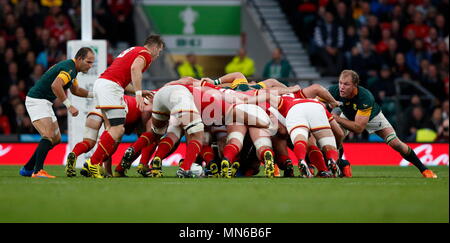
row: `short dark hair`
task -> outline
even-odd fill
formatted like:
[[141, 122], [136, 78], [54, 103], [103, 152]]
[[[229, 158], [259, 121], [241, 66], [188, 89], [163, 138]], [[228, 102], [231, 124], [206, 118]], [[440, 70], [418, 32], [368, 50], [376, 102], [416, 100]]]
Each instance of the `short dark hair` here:
[[160, 35], [151, 35], [147, 37], [144, 43], [144, 45], [156, 45], [160, 47], [164, 47], [165, 45], [165, 44]]
[[90, 52], [93, 54], [94, 54], [93, 50], [91, 48], [87, 47], [83, 47], [81, 48], [77, 51], [77, 52], [75, 56], [75, 59], [80, 59], [78, 58], [85, 59], [89, 51]]
[[360, 81], [359, 75], [354, 71], [352, 70], [343, 70], [340, 75], [339, 79], [343, 77], [350, 76], [353, 83], [353, 84], [358, 85], [359, 85]]

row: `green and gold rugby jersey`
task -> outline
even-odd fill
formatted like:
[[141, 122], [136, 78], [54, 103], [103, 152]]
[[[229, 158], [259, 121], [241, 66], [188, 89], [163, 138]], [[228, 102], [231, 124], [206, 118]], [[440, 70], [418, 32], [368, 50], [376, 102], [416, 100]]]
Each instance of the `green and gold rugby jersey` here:
[[331, 95], [336, 99], [334, 100], [341, 101], [344, 105], [340, 107], [344, 115], [350, 120], [354, 121], [356, 115], [365, 116], [370, 116], [369, 120], [372, 120], [375, 116], [379, 114], [381, 110], [379, 105], [375, 101], [374, 97], [369, 90], [363, 87], [358, 86], [358, 92], [352, 99], [347, 99], [340, 97], [339, 92], [339, 85], [334, 85], [329, 87], [329, 91]]
[[53, 92], [51, 86], [54, 80], [59, 76], [64, 82], [63, 90], [68, 90], [73, 84], [78, 85], [76, 80], [77, 72], [75, 65], [75, 61], [72, 59], [68, 60], [62, 61], [54, 65], [41, 76], [41, 77], [29, 91], [27, 96], [34, 98], [40, 99], [44, 99], [48, 100], [52, 102], [56, 99], [56, 95]]

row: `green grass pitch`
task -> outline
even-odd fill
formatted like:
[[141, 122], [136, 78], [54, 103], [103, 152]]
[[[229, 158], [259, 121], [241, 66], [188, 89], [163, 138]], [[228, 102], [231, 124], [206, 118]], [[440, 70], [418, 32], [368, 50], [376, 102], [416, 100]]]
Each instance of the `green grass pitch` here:
[[438, 179], [424, 179], [415, 167], [395, 167], [353, 166], [353, 178], [312, 179], [294, 178], [280, 178], [268, 179], [261, 177], [225, 179], [212, 178], [194, 179], [182, 179], [174, 178], [176, 167], [164, 168], [166, 178], [142, 178], [135, 173], [136, 169], [132, 168], [128, 173], [131, 177], [127, 178], [93, 179], [80, 176], [73, 178], [65, 177], [63, 166], [45, 166], [50, 174], [59, 176], [55, 179], [38, 179], [21, 177], [18, 173], [20, 166], [0, 166], [0, 222], [174, 222], [181, 223], [194, 222], [198, 223], [209, 222], [265, 223], [276, 222], [381, 222], [449, 222], [449, 167], [432, 167], [439, 177]]

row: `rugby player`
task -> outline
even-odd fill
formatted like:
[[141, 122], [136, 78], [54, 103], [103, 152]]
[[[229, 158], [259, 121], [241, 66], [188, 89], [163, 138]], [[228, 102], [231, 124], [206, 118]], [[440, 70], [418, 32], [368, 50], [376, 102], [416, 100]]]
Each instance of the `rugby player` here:
[[125, 104], [123, 99], [124, 89], [131, 82], [135, 90], [137, 107], [142, 111], [144, 106], [143, 97], [150, 95], [150, 91], [142, 90], [142, 74], [158, 56], [165, 44], [158, 35], [151, 35], [145, 39], [144, 46], [136, 46], [129, 48], [118, 55], [111, 65], [100, 76], [94, 83], [94, 93], [96, 104], [96, 108], [101, 109], [104, 117], [106, 117], [105, 122], [106, 128], [99, 139], [99, 145], [90, 159], [87, 159], [88, 169], [93, 178], [103, 178], [100, 172], [99, 164], [103, 161], [105, 157], [111, 157], [116, 150], [118, 142], [119, 143], [124, 132], [124, 126], [126, 114], [125, 108]]
[[25, 101], [25, 105], [33, 125], [42, 137], [37, 148], [30, 159], [20, 171], [20, 175], [25, 176], [30, 176], [34, 178], [56, 178], [48, 174], [43, 168], [45, 159], [49, 151], [60, 142], [61, 136], [57, 120], [52, 108], [53, 102], [57, 97], [65, 105], [72, 116], [77, 116], [79, 112], [77, 108], [73, 106], [67, 97], [65, 92], [68, 88], [74, 96], [92, 98], [93, 94], [87, 90], [79, 87], [76, 77], [78, 72], [87, 73], [94, 63], [95, 59], [94, 53], [90, 48], [82, 47], [76, 54], [74, 58], [62, 61], [56, 64], [43, 74], [41, 78], [36, 83], [29, 91]]
[[370, 133], [374, 133], [381, 137], [387, 144], [400, 154], [403, 158], [411, 163], [418, 168], [424, 178], [437, 178], [437, 175], [423, 164], [412, 149], [398, 138], [393, 128], [389, 122], [384, 116], [379, 105], [375, 101], [373, 96], [370, 91], [359, 85], [360, 80], [358, 74], [352, 70], [343, 70], [339, 77], [339, 84], [329, 87], [329, 92], [337, 101], [341, 101], [343, 105], [341, 107], [342, 115], [333, 114], [334, 118], [342, 127], [346, 135], [351, 131], [355, 133], [360, 133], [365, 130]]

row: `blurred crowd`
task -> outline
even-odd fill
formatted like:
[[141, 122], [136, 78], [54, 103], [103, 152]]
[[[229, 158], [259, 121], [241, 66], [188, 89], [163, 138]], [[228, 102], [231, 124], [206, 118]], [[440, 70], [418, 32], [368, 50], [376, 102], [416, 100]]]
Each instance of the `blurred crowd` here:
[[[25, 97], [28, 91], [47, 69], [56, 63], [66, 59], [67, 41], [81, 38], [81, 0], [69, 0], [65, 1], [59, 0], [0, 0], [0, 104], [0, 134], [13, 134], [36, 133], [27, 114], [24, 104]], [[120, 42], [124, 42], [128, 45], [135, 45], [134, 25], [132, 19], [132, 0], [115, 1], [111, 0], [94, 0], [92, 5], [93, 11], [93, 39], [106, 39], [111, 47], [115, 47]], [[62, 134], [67, 132], [66, 116], [67, 112], [64, 105], [57, 101], [54, 106]], [[112, 62], [112, 57], [108, 56], [108, 62]]]
[[[361, 80], [361, 85], [371, 90], [377, 100], [383, 107], [383, 111], [391, 122], [398, 126], [397, 121], [401, 121], [403, 130], [402, 135], [407, 141], [417, 141], [418, 136], [417, 131], [421, 129], [430, 129], [434, 131], [436, 136], [440, 136], [448, 125], [448, 105], [443, 102], [449, 98], [449, 0], [443, 0], [278, 0], [293, 26], [299, 38], [307, 48], [312, 62], [324, 76], [337, 76], [342, 69], [352, 69], [359, 73]], [[400, 111], [395, 110], [395, 103], [389, 97], [395, 95], [396, 88], [394, 83], [396, 79], [410, 80], [424, 87], [437, 98], [423, 106], [420, 101], [415, 104], [408, 101], [405, 108]], [[430, 117], [436, 117], [433, 121], [428, 122]], [[415, 91], [412, 91], [406, 95], [413, 95]], [[420, 123], [416, 120], [426, 120]]]

